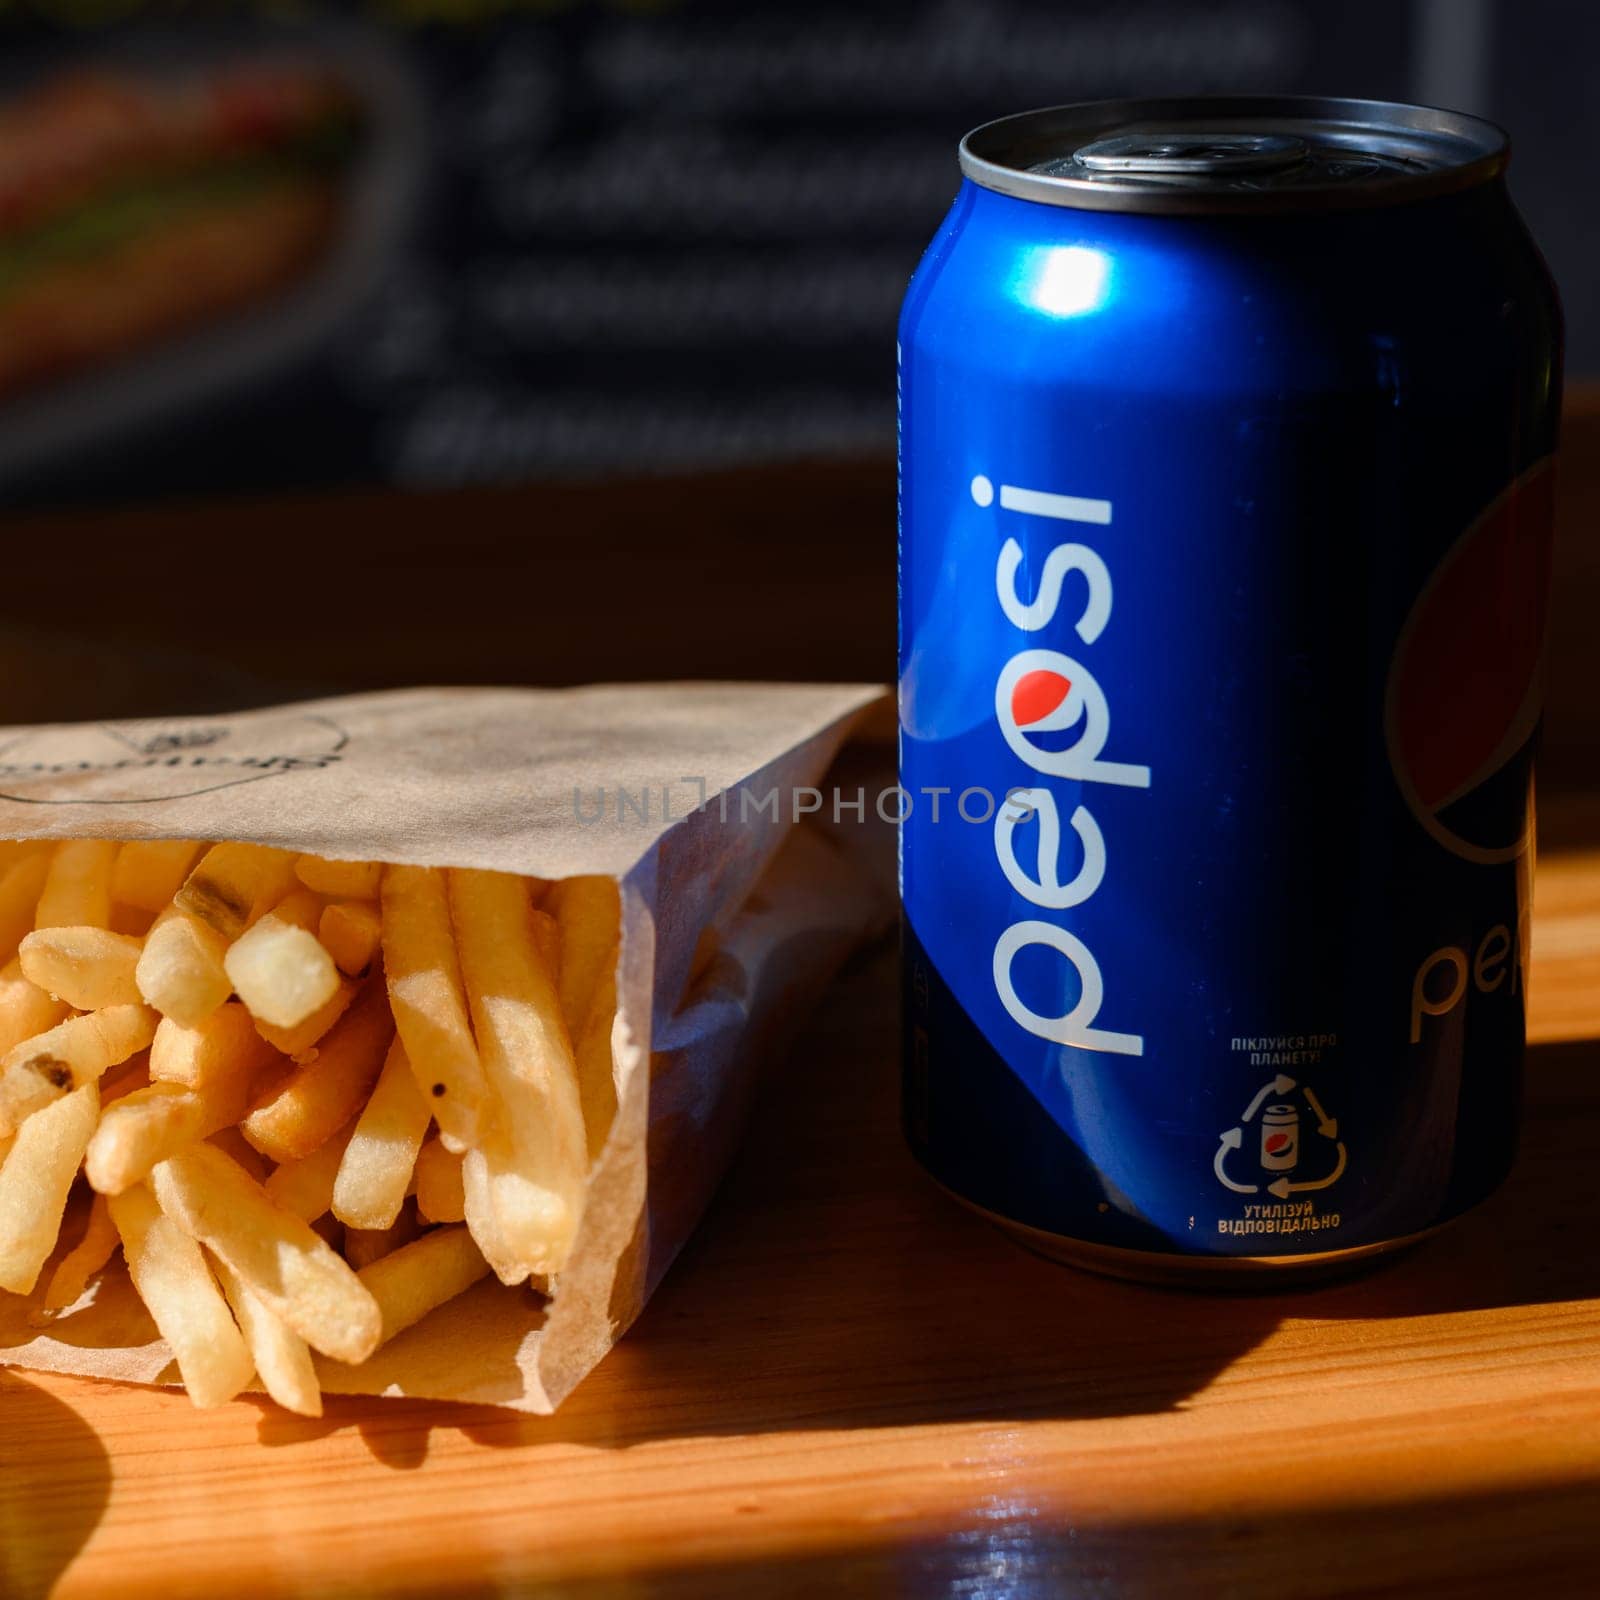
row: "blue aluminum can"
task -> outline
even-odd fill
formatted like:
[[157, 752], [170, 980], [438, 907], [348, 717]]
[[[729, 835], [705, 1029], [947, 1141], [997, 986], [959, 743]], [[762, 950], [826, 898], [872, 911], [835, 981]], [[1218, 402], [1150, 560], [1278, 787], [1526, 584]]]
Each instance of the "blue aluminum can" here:
[[1486, 1196], [1513, 1159], [1524, 1036], [1535, 749], [1560, 383], [1560, 315], [1550, 276], [1506, 192], [1504, 134], [1465, 115], [1367, 101], [1236, 99], [1098, 103], [1005, 118], [964, 140], [960, 194], [908, 290], [901, 321], [900, 703], [906, 1127], [915, 1152], [943, 1185], [1054, 1255], [1118, 1274], [1160, 1279], [1324, 1270], [1417, 1238]]

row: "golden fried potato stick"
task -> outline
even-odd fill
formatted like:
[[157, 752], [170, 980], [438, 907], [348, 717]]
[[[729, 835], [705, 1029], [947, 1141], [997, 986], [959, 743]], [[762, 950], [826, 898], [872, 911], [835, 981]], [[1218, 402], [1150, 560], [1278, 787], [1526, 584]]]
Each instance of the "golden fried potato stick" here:
[[381, 1342], [387, 1342], [441, 1305], [458, 1296], [488, 1274], [489, 1267], [465, 1226], [436, 1229], [363, 1268], [358, 1277], [380, 1307], [382, 1322]]
[[272, 1165], [245, 1140], [237, 1126], [222, 1129], [211, 1136], [209, 1141], [236, 1162], [256, 1181], [264, 1184]]
[[224, 1262], [272, 1313], [320, 1353], [356, 1364], [366, 1359], [378, 1345], [383, 1327], [378, 1305], [346, 1263], [300, 1219], [281, 1209], [237, 1163], [211, 1144], [199, 1144], [155, 1167], [148, 1183], [165, 1215]]
[[141, 940], [92, 926], [56, 926], [26, 934], [19, 947], [18, 959], [23, 975], [41, 989], [61, 999], [74, 1009], [88, 1011], [115, 1005], [143, 1003], [135, 975], [142, 950]]
[[[496, 1116], [480, 1143], [496, 1226], [495, 1253], [509, 1252], [519, 1275], [555, 1275], [566, 1260], [582, 1212], [587, 1178], [587, 1146], [575, 1061], [553, 978], [538, 949], [531, 910], [521, 878], [506, 874], [453, 868], [448, 874], [449, 902], [474, 1029], [486, 1077], [497, 1097]], [[498, 1275], [506, 1278], [503, 1261], [490, 1257]]]
[[239, 1072], [231, 1078], [217, 1074], [196, 1088], [168, 1082], [155, 1082], [105, 1108], [87, 1150], [86, 1172], [90, 1185], [101, 1194], [116, 1195], [144, 1179], [156, 1164], [189, 1145], [237, 1124], [250, 1102], [257, 1078], [250, 1062], [241, 1060]]
[[109, 1201], [109, 1210], [121, 1239], [132, 1282], [173, 1354], [192, 1404], [202, 1409], [231, 1401], [248, 1384], [254, 1368], [250, 1353], [196, 1241], [162, 1213], [148, 1189], [140, 1185]]
[[381, 945], [382, 929], [380, 914], [376, 905], [366, 901], [344, 900], [327, 905], [322, 911], [318, 928], [318, 936], [342, 973], [354, 977], [363, 974], [371, 964]]
[[299, 892], [265, 914], [234, 942], [224, 957], [224, 968], [236, 994], [257, 1020], [279, 1029], [295, 1029], [331, 1001], [340, 986], [340, 975], [331, 956], [313, 931], [322, 904], [307, 891]]
[[384, 869], [381, 863], [326, 860], [312, 855], [301, 855], [295, 863], [294, 871], [304, 885], [322, 895], [337, 899], [372, 900], [377, 898]]
[[157, 914], [167, 907], [188, 876], [202, 847], [198, 842], [187, 840], [137, 840], [124, 843], [117, 853], [112, 872], [111, 892], [114, 903]]
[[233, 842], [214, 845], [203, 855], [174, 898], [176, 908], [231, 941], [295, 888], [294, 856], [288, 851], [254, 844]]
[[397, 1038], [391, 1044], [380, 1075], [344, 1154], [333, 1191], [332, 1212], [347, 1227], [365, 1230], [386, 1230], [392, 1228], [401, 1212], [412, 1181], [416, 1159], [431, 1122], [431, 1112], [417, 1087], [402, 1041]]
[[425, 1142], [418, 1154], [415, 1170], [415, 1189], [418, 1211], [428, 1221], [434, 1223], [459, 1223], [465, 1220], [462, 1157], [450, 1153], [436, 1137]]
[[324, 1040], [345, 1015], [360, 992], [360, 985], [351, 980], [341, 978], [329, 999], [301, 1023], [291, 1028], [280, 1028], [258, 1019], [254, 1022], [258, 1033], [282, 1054], [294, 1061], [304, 1063], [315, 1060]]
[[28, 839], [22, 840], [0, 839], [0, 877], [4, 876], [16, 863], [35, 855], [48, 855], [53, 848], [49, 841]]
[[383, 875], [382, 894], [384, 966], [395, 1020], [421, 1091], [447, 1143], [461, 1151], [475, 1141], [486, 1091], [484, 1074], [470, 1024], [455, 936], [452, 928], [445, 875], [442, 870], [391, 865]]
[[326, 902], [323, 897], [304, 887], [296, 884], [265, 913], [279, 921], [315, 934]]
[[111, 916], [111, 879], [118, 846], [112, 841], [73, 838], [58, 845], [50, 860], [48, 873], [39, 899], [35, 919], [35, 928], [72, 927], [109, 927]]
[[252, 1357], [257, 1375], [270, 1397], [287, 1410], [308, 1417], [321, 1417], [323, 1409], [321, 1392], [308, 1344], [265, 1306], [258, 1296], [221, 1260], [212, 1261], [217, 1278]]
[[394, 1024], [381, 978], [369, 980], [352, 1008], [323, 1040], [313, 1060], [298, 1065], [264, 1090], [255, 1108], [240, 1122], [241, 1129], [251, 1144], [269, 1158], [281, 1162], [302, 1158], [321, 1146], [359, 1110], [377, 1080], [394, 1033]]
[[527, 1281], [530, 1271], [502, 1223], [496, 1205], [496, 1187], [507, 1187], [516, 1181], [506, 1138], [495, 1124], [487, 1125], [486, 1138], [492, 1150], [481, 1145], [468, 1149], [461, 1158], [464, 1219], [471, 1235], [497, 1277], [508, 1286]]
[[0, 1169], [0, 1288], [24, 1295], [31, 1293], [42, 1268], [55, 1249], [70, 1190], [99, 1114], [98, 1084], [89, 1082], [33, 1114], [21, 1125]]
[[15, 955], [22, 938], [34, 928], [38, 903], [52, 860], [50, 853], [37, 853], [19, 859], [0, 875], [0, 961], [10, 962]]
[[265, 1180], [264, 1188], [276, 1205], [309, 1223], [315, 1223], [330, 1214], [336, 1179], [345, 1151], [359, 1121], [353, 1117], [344, 1127], [306, 1157], [280, 1164]]
[[67, 1019], [47, 1031], [14, 1046], [0, 1062], [0, 1137], [11, 1134], [30, 1114], [90, 1082], [95, 1082], [108, 1070], [151, 1044], [159, 1018], [145, 1006], [119, 1006]]
[[218, 932], [195, 919], [175, 911], [159, 919], [148, 934], [135, 973], [141, 996], [161, 1013], [188, 1027], [199, 1023], [227, 1000], [233, 989], [224, 967], [227, 940]]
[[546, 970], [559, 993], [563, 959], [562, 932], [553, 915], [530, 905], [528, 915], [534, 945]]
[[229, 1001], [193, 1026], [185, 1026], [170, 1018], [163, 1018], [157, 1027], [150, 1051], [150, 1080], [199, 1088], [218, 1078], [232, 1079], [245, 1072], [254, 1076], [270, 1066], [284, 1067], [277, 1051], [259, 1036], [244, 1005]]
[[617, 882], [610, 877], [584, 876], [561, 880], [553, 884], [546, 898], [546, 908], [555, 915], [562, 934], [562, 961], [559, 976], [560, 1003], [571, 1034], [576, 1038], [587, 1020], [598, 985], [606, 974], [614, 971], [620, 924], [620, 894]]
[[27, 980], [22, 974], [19, 961], [12, 959], [0, 972], [0, 1056], [20, 1042], [43, 1033], [67, 1017], [69, 1007]]
[[86, 1291], [90, 1282], [107, 1266], [120, 1246], [120, 1239], [110, 1214], [106, 1197], [96, 1193], [90, 1207], [83, 1235], [67, 1254], [60, 1258], [53, 1270], [43, 1296], [42, 1309], [50, 1313], [63, 1311], [76, 1303]]
[[617, 1011], [616, 968], [621, 946], [613, 945], [591, 998], [590, 1011], [574, 1043], [589, 1158], [591, 1163], [598, 1158], [609, 1132], [617, 1108], [613, 1040]]
[[616, 1007], [616, 970], [619, 957], [621, 908], [619, 885], [611, 877], [585, 876], [561, 880], [552, 886], [545, 902], [558, 918], [563, 934], [563, 961], [559, 977], [561, 1003], [574, 1046], [589, 1156], [592, 1163], [602, 1149], [616, 1110], [612, 1041], [612, 1029]]

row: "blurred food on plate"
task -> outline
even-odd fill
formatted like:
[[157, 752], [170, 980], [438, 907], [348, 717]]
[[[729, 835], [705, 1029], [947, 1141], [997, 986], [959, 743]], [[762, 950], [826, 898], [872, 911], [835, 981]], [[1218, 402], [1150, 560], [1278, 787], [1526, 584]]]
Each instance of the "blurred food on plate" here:
[[113, 359], [273, 297], [319, 260], [333, 236], [344, 180], [362, 138], [362, 110], [347, 86], [324, 69], [290, 64], [249, 64], [194, 77], [162, 78], [99, 71], [67, 72], [31, 89], [0, 111], [0, 399]]

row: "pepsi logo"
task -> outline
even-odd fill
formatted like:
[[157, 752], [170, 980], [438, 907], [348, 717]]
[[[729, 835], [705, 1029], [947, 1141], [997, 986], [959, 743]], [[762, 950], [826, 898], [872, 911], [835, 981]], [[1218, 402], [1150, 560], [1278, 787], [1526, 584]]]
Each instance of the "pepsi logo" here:
[[1385, 731], [1391, 766], [1405, 802], [1428, 833], [1458, 857], [1485, 864], [1512, 860], [1526, 849], [1533, 736], [1538, 723], [1553, 524], [1553, 473], [1548, 459], [1522, 476], [1474, 522], [1446, 554], [1413, 605], [1395, 648], [1386, 690]]
[[[1011, 749], [1035, 771], [1062, 778], [1142, 788], [1149, 787], [1149, 767], [1104, 760], [1101, 755], [1111, 734], [1110, 707], [1104, 690], [1087, 666], [1057, 650], [1032, 649], [1019, 652], [1000, 670], [995, 693], [995, 710], [1000, 729]], [[1054, 749], [1036, 742], [1038, 736], [1075, 728], [1076, 736], [1068, 748]]]
[[1042, 729], [1052, 714], [1062, 710], [1071, 690], [1071, 681], [1062, 674], [1046, 669], [1038, 669], [1025, 673], [1013, 687], [1011, 701], [1012, 719], [1019, 728]]

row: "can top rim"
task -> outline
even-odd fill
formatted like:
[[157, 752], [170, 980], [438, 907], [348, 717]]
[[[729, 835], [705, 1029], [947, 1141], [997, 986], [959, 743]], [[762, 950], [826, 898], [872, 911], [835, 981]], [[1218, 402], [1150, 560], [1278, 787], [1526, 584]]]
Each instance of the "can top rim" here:
[[1105, 100], [1037, 109], [982, 124], [960, 142], [962, 174], [980, 186], [1022, 199], [1071, 208], [1156, 213], [1259, 213], [1356, 208], [1401, 203], [1476, 186], [1503, 172], [1509, 159], [1510, 139], [1496, 124], [1467, 114], [1399, 102], [1305, 96], [1197, 96], [1189, 97]]

